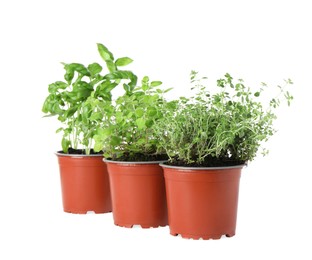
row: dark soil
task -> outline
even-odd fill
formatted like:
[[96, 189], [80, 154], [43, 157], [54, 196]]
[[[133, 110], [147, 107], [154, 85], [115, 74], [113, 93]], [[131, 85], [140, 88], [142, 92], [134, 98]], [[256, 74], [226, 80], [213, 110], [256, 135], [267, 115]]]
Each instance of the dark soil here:
[[[68, 154], [82, 155], [86, 155], [86, 153], [85, 149], [77, 149], [69, 148], [68, 151], [67, 155]], [[94, 155], [103, 154], [102, 150], [101, 152], [94, 152], [94, 151], [92, 148], [90, 151], [90, 155]], [[62, 151], [59, 151], [59, 153], [61, 153], [66, 154]]]
[[221, 158], [212, 157], [208, 158], [205, 158], [207, 159], [203, 162], [199, 164], [200, 163], [187, 163], [184, 161], [176, 158], [171, 161], [166, 162], [165, 164], [173, 166], [190, 167], [221, 167], [234, 166], [246, 164], [246, 162], [241, 160], [237, 160], [226, 158]]
[[125, 153], [122, 157], [118, 158], [108, 158], [117, 161], [130, 161], [134, 162], [145, 161], [161, 161], [168, 160], [168, 159], [167, 155], [163, 155], [157, 154], [158, 155], [152, 154], [145, 154], [141, 153], [129, 154]]

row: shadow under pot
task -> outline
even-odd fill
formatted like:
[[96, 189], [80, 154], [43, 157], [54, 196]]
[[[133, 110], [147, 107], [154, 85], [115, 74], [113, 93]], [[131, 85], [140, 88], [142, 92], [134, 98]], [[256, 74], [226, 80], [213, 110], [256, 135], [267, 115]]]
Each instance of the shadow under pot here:
[[65, 154], [61, 152], [56, 153], [59, 163], [61, 184], [63, 207], [64, 211], [69, 213], [84, 214], [89, 212], [100, 213], [104, 213], [111, 212], [112, 210], [109, 181], [106, 166], [103, 160], [103, 155], [99, 154], [93, 155], [87, 155]]
[[178, 167], [161, 164], [164, 170], [167, 198], [170, 234], [175, 236], [180, 235], [184, 238], [201, 239], [219, 239], [223, 235], [230, 237], [234, 236], [236, 231], [237, 209], [238, 204], [239, 186], [241, 171], [244, 165], [230, 167], [202, 168]]
[[165, 187], [163, 172], [162, 168], [159, 165], [160, 161], [146, 162], [125, 162], [108, 160], [104, 159], [107, 165], [111, 190], [114, 225], [131, 228], [135, 225], [139, 225], [143, 228], [166, 226], [168, 223]]

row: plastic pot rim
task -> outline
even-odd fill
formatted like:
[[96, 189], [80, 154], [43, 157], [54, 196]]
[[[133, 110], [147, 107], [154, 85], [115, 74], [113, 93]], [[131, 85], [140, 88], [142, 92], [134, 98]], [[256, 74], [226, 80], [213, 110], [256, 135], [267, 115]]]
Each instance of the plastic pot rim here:
[[142, 165], [147, 164], [156, 164], [160, 165], [168, 160], [154, 161], [116, 161], [104, 158], [103, 161], [106, 163], [110, 163], [126, 165], [133, 165], [138, 164]]
[[92, 154], [88, 155], [84, 154], [68, 154], [64, 153], [61, 151], [56, 151], [54, 154], [61, 157], [63, 156], [64, 157], [81, 158], [94, 157], [103, 157], [103, 154]]
[[201, 171], [214, 170], [220, 170], [237, 169], [241, 169], [247, 166], [247, 164], [244, 164], [232, 166], [212, 167], [194, 167], [176, 166], [169, 165], [162, 163], [160, 163], [160, 166], [164, 168], [177, 169], [175, 170], [186, 171], [192, 171], [197, 170]]

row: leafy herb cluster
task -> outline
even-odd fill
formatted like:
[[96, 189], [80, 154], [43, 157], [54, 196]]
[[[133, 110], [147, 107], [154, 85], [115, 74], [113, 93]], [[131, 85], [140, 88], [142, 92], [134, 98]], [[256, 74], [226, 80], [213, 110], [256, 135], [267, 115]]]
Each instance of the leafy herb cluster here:
[[104, 156], [116, 160], [124, 160], [128, 161], [143, 160], [148, 160], [154, 158], [159, 158], [165, 152], [161, 148], [158, 140], [155, 136], [154, 129], [154, 124], [163, 117], [164, 106], [167, 105], [163, 95], [171, 89], [162, 90], [159, 86], [163, 83], [159, 81], [150, 81], [146, 75], [142, 80], [140, 86], [136, 86], [132, 92], [127, 92], [117, 98], [116, 102], [109, 107], [103, 103], [94, 101], [94, 111], [101, 111], [103, 117], [94, 137], [95, 143], [95, 151], [104, 151]]
[[[257, 91], [253, 92], [244, 83], [240, 78], [236, 83], [228, 73], [222, 78], [217, 81], [217, 90], [214, 94], [203, 82], [206, 78], [198, 78], [197, 72], [192, 71], [191, 76], [192, 89], [196, 90], [196, 94], [189, 98], [182, 97], [176, 101], [176, 106], [169, 111], [167, 109], [167, 115], [160, 120], [156, 125], [156, 134], [161, 146], [166, 150], [172, 164], [178, 165], [201, 166], [214, 166], [240, 164], [253, 160], [262, 144], [271, 136], [274, 134], [273, 122], [276, 118], [275, 109], [280, 105], [281, 97], [284, 97], [289, 105], [293, 98], [284, 87], [278, 86], [279, 93], [277, 97], [273, 97], [266, 108], [260, 100], [261, 94], [270, 87], [263, 83]], [[285, 85], [292, 84], [291, 80], [286, 80]], [[264, 148], [263, 153], [267, 152]]]
[[82, 64], [78, 63], [63, 64], [65, 70], [64, 81], [57, 81], [49, 85], [48, 89], [49, 93], [43, 105], [42, 110], [48, 116], [57, 116], [59, 121], [63, 123], [64, 127], [59, 128], [56, 132], [63, 132], [62, 145], [63, 152], [67, 153], [69, 148], [77, 149], [81, 145], [88, 155], [93, 145], [93, 137], [97, 128], [97, 121], [99, 114], [93, 113], [91, 117], [91, 107], [88, 101], [89, 96], [101, 102], [110, 103], [112, 98], [111, 91], [117, 86], [122, 83], [126, 92], [130, 92], [136, 86], [137, 78], [131, 71], [119, 70], [119, 67], [128, 65], [132, 62], [132, 58], [124, 57], [115, 60], [113, 54], [101, 43], [97, 44], [99, 54], [105, 62], [109, 72], [104, 75], [99, 74], [104, 70], [99, 63], [93, 63], [86, 66]]
[[[266, 105], [260, 100], [264, 92], [272, 93], [270, 88], [264, 83], [254, 92], [240, 79], [236, 81], [228, 74], [216, 81], [216, 89], [210, 89], [205, 82], [206, 78], [199, 78], [197, 72], [191, 72], [191, 84], [195, 94], [189, 98], [183, 97], [169, 102], [164, 96], [170, 89], [162, 90], [160, 81], [152, 81], [146, 76], [141, 80], [141, 84], [137, 84], [137, 76], [129, 70], [121, 70], [120, 67], [130, 64], [133, 60], [128, 57], [115, 59], [112, 53], [102, 44], [97, 44], [99, 54], [104, 61], [107, 68], [106, 74], [102, 74], [104, 69], [99, 63], [93, 63], [86, 66], [79, 63], [63, 64], [65, 71], [64, 80], [51, 83], [48, 89], [49, 93], [43, 105], [42, 111], [49, 116], [55, 116], [64, 124], [57, 132], [63, 132], [62, 145], [63, 152], [67, 153], [82, 147], [84, 153], [97, 152], [103, 152], [105, 157], [117, 160], [135, 161], [140, 160], [159, 159], [163, 155], [167, 156], [172, 164], [192, 166], [217, 166], [241, 164], [254, 159], [262, 145], [275, 131], [273, 123], [276, 118], [275, 110], [280, 104], [282, 99], [286, 99], [288, 106], [293, 98], [286, 89], [287, 85], [292, 84], [291, 80], [286, 80], [283, 87], [277, 86], [278, 94]], [[118, 86], [123, 86], [124, 92], [115, 101], [112, 97], [112, 90]], [[268, 152], [263, 148], [263, 155]]]

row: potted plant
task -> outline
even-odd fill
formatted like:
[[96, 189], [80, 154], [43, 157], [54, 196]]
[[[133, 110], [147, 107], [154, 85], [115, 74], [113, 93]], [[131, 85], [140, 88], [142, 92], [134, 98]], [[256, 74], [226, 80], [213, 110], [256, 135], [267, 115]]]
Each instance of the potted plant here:
[[[264, 83], [255, 92], [246, 86], [242, 79], [235, 82], [229, 74], [217, 81], [216, 92], [212, 92], [203, 82], [205, 78], [199, 79], [196, 72], [191, 72], [192, 89], [196, 90], [196, 94], [189, 98], [183, 97], [176, 101], [176, 106], [166, 113], [168, 114], [154, 125], [157, 138], [169, 157], [168, 162], [161, 164], [164, 170], [166, 187], [170, 233], [174, 235], [181, 234], [183, 238], [204, 239], [218, 239], [223, 235], [230, 237], [235, 235], [240, 174], [242, 169], [248, 162], [253, 160], [262, 146], [275, 132], [273, 123], [276, 118], [275, 109], [279, 106], [281, 97], [285, 97], [289, 105], [293, 98], [284, 87], [278, 86], [278, 94], [272, 98], [267, 107], [261, 99], [268, 88]], [[286, 85], [292, 84], [291, 80], [286, 80]], [[270, 93], [274, 93], [270, 87]], [[268, 152], [263, 150], [264, 155]]]
[[110, 182], [114, 222], [117, 226], [130, 227], [134, 225], [139, 225], [144, 228], [164, 226], [167, 225], [167, 211], [164, 178], [162, 169], [158, 164], [168, 158], [160, 148], [158, 141], [154, 134], [154, 123], [163, 116], [161, 112], [165, 104], [163, 95], [170, 89], [164, 91], [160, 89], [161, 81], [155, 81], [150, 82], [147, 76], [141, 80], [141, 85], [133, 88], [125, 88], [126, 92], [117, 98], [115, 104], [109, 107], [103, 103], [95, 102], [94, 107], [97, 111], [102, 111], [103, 118], [95, 136], [95, 151], [103, 151], [108, 170]]
[[128, 71], [119, 71], [117, 67], [129, 64], [132, 60], [128, 57], [120, 58], [115, 61], [111, 52], [102, 44], [97, 44], [99, 53], [106, 63], [109, 73], [103, 76], [100, 74], [103, 69], [101, 65], [97, 63], [93, 63], [87, 66], [77, 63], [63, 64], [65, 70], [64, 81], [57, 81], [49, 85], [49, 94], [46, 98], [41, 110], [49, 116], [55, 116], [64, 125], [56, 131], [62, 132], [63, 136], [61, 144], [63, 150], [56, 152], [59, 162], [62, 191], [63, 207], [65, 212], [78, 213], [86, 213], [90, 211], [97, 213], [111, 212], [111, 203], [109, 183], [106, 166], [102, 160], [102, 153], [94, 152], [93, 148], [93, 138], [98, 122], [98, 116], [95, 112], [91, 115], [90, 111], [89, 98], [91, 97], [101, 102], [111, 103], [111, 91], [119, 84], [122, 79], [127, 79], [130, 86], [136, 84], [136, 76]]

